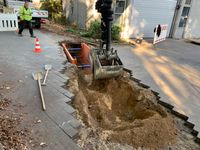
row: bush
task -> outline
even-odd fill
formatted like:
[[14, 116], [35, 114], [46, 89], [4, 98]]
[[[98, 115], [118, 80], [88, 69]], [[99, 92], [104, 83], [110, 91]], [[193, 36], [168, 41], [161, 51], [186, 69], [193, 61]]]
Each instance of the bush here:
[[[91, 36], [89, 37], [100, 39], [101, 37], [101, 22], [96, 20], [93, 22], [92, 22], [88, 30], [88, 34], [84, 34], [87, 36]], [[121, 28], [117, 25], [112, 25], [112, 30], [111, 28], [112, 32], [111, 30], [112, 38], [114, 40], [120, 40], [120, 36]]]
[[120, 38], [121, 28], [117, 25], [112, 25], [112, 39], [115, 40], [120, 40]]
[[41, 6], [41, 9], [48, 10], [49, 14], [49, 18], [53, 21], [57, 23], [63, 24], [66, 23], [66, 18], [63, 13], [62, 2], [62, 0], [47, 0], [43, 1], [43, 2]]
[[101, 23], [99, 21], [95, 20], [96, 21], [92, 22], [89, 28], [89, 35], [94, 38], [99, 39], [101, 38]]

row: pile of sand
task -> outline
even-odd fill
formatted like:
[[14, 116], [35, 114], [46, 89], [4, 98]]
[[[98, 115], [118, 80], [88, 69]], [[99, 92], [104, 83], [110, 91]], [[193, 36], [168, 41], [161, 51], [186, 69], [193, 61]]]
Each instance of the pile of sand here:
[[[70, 87], [72, 87], [72, 91], [76, 93], [76, 97], [73, 104], [77, 109], [81, 118], [88, 128], [92, 130], [92, 136], [97, 136], [104, 141], [117, 143], [130, 145], [136, 148], [139, 147], [144, 147], [148, 148], [159, 149], [164, 147], [175, 142], [177, 131], [173, 120], [161, 106], [156, 102], [156, 98], [153, 93], [149, 90], [141, 88], [137, 84], [126, 77], [88, 82], [84, 80], [82, 75], [76, 78], [73, 72], [73, 79], [71, 80]], [[88, 141], [87, 137], [83, 138], [81, 137], [82, 141]], [[84, 144], [81, 146], [84, 147]], [[84, 136], [83, 134], [80, 136]]]

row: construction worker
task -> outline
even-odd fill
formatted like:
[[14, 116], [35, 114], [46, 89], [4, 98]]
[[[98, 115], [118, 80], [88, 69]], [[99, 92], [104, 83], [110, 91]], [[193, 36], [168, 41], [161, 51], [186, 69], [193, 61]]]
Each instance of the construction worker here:
[[24, 29], [26, 26], [27, 25], [29, 29], [29, 34], [30, 32], [31, 37], [35, 38], [34, 33], [33, 35], [32, 21], [31, 23], [32, 17], [32, 11], [30, 7], [29, 9], [29, 1], [27, 0], [25, 0], [24, 6], [21, 7], [19, 12], [20, 20], [19, 31], [18, 35], [21, 36], [23, 36], [22, 33]]

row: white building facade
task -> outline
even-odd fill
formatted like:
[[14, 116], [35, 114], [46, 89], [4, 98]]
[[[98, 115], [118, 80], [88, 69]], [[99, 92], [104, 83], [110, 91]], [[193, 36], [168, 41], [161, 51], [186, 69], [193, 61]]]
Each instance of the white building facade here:
[[[159, 24], [168, 24], [168, 31], [167, 36], [173, 38], [180, 39], [184, 38], [188, 39], [193, 38], [200, 38], [200, 0], [113, 0], [114, 16], [114, 23], [120, 25], [122, 28], [122, 35], [121, 33], [122, 38], [135, 38], [139, 36], [142, 36], [146, 38], [152, 38], [154, 35], [154, 28]], [[87, 28], [92, 20], [97, 19], [98, 17], [95, 7], [96, 0], [63, 0], [67, 18], [71, 22], [76, 24], [82, 28]]]
[[180, 11], [176, 20], [177, 21], [175, 27], [175, 29], [173, 37], [176, 38], [184, 38], [189, 39], [196, 38], [200, 38], [200, 0], [183, 0], [181, 4], [181, 6]]
[[[146, 0], [116, 0], [115, 11], [114, 10], [115, 16], [115, 22], [121, 25], [123, 29], [122, 36], [124, 38], [134, 38], [138, 36], [142, 36], [146, 38], [152, 38], [154, 35], [153, 31], [157, 24], [168, 24], [168, 31], [167, 36], [173, 38], [180, 39], [184, 38], [187, 39], [196, 38], [200, 38], [200, 0], [150, 0], [152, 1]], [[120, 15], [118, 10], [122, 10]], [[123, 6], [125, 8], [119, 8]]]

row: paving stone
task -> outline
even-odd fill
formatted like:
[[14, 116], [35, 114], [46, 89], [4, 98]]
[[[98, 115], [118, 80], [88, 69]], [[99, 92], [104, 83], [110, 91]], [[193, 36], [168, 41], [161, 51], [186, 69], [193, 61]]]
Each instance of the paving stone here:
[[55, 72], [55, 75], [58, 76], [59, 80], [63, 81], [67, 81], [71, 79], [70, 78], [63, 74], [59, 72]]
[[[197, 137], [200, 138], [200, 133], [199, 132], [200, 131], [200, 127], [199, 124], [196, 123], [196, 119], [193, 118], [191, 117], [188, 119], [188, 122], [189, 122], [191, 123], [194, 124], [194, 128], [193, 128], [195, 131], [197, 131]], [[196, 124], [195, 123], [196, 123]]]
[[67, 90], [62, 87], [56, 87], [57, 90], [63, 94], [66, 92], [66, 91]]
[[68, 61], [66, 58], [66, 57], [63, 58], [65, 59], [62, 63], [63, 65], [67, 65]]
[[54, 78], [54, 76], [49, 76], [48, 79], [48, 83], [53, 83], [58, 81], [56, 80], [58, 79]]
[[55, 73], [51, 73], [53, 74], [49, 75], [49, 79], [50, 77], [52, 82], [57, 81], [64, 82], [68, 82], [69, 78], [68, 80], [63, 78], [62, 78]]
[[75, 109], [71, 106], [63, 101], [61, 101], [58, 99], [53, 101], [50, 103], [50, 104], [60, 108], [61, 109], [70, 114], [71, 114], [75, 113]]
[[72, 99], [76, 96], [75, 95], [66, 89], [62, 87], [57, 87], [54, 85], [53, 85], [57, 90], [63, 94], [71, 99]]
[[49, 89], [47, 90], [52, 93], [56, 96], [58, 97], [55, 99], [61, 99], [59, 100], [63, 101], [67, 103], [71, 102], [71, 99], [67, 97], [53, 87], [51, 86], [52, 87], [49, 86], [45, 88]]
[[185, 114], [181, 113], [178, 109], [177, 110], [175, 106], [172, 111], [173, 114], [178, 117], [186, 121], [188, 120], [188, 118]]
[[196, 143], [200, 144], [200, 138], [198, 136], [195, 140]]
[[65, 89], [61, 87], [55, 86], [54, 84], [50, 83], [51, 88], [53, 88], [57, 90], [59, 92], [65, 96], [70, 99], [72, 99], [76, 96], [74, 94]]
[[59, 102], [57, 102], [57, 105], [59, 105], [59, 107], [67, 113], [70, 114], [74, 114], [76, 112], [74, 108], [68, 104], [64, 102], [63, 103]]
[[185, 121], [184, 125], [190, 128], [191, 129], [195, 128], [194, 127], [194, 124], [190, 122], [186, 121]]
[[158, 103], [163, 106], [169, 109], [173, 109], [174, 107], [168, 103], [165, 102], [161, 99], [162, 100], [158, 100]]
[[194, 137], [197, 137], [198, 135], [198, 131], [197, 131], [193, 129], [191, 133]]
[[71, 99], [74, 99], [75, 95], [67, 90], [66, 90], [64, 94], [63, 92], [64, 95]]
[[73, 119], [67, 122], [72, 126], [72, 127], [76, 129], [81, 127], [81, 125], [80, 121], [77, 120], [77, 119]]
[[65, 68], [61, 67], [63, 68], [58, 68], [54, 69], [54, 71], [58, 72], [62, 70], [65, 71]]
[[151, 88], [147, 85], [142, 83], [138, 83], [138, 85], [144, 88], [148, 89]]
[[65, 67], [62, 65], [56, 65], [53, 67], [53, 71], [58, 71], [63, 69]]
[[62, 79], [64, 80], [62, 80], [58, 78], [54, 77], [57, 75], [53, 75], [49, 77], [50, 82], [55, 83], [56, 82], [63, 83], [67, 83], [67, 80]]
[[66, 122], [70, 121], [70, 120], [74, 119], [74, 117], [67, 113], [61, 108], [60, 110], [59, 107], [60, 106], [53, 106], [49, 104], [46, 104], [47, 109], [46, 110], [47, 115], [53, 120], [55, 120], [53, 121], [57, 123], [55, 124], [61, 125]]
[[74, 129], [72, 126], [67, 123], [65, 123], [59, 126], [64, 130], [64, 132], [71, 138], [75, 138], [78, 134], [78, 130]]
[[132, 70], [125, 68], [122, 69], [127, 72], [131, 75], [133, 74], [132, 71]]
[[69, 80], [69, 77], [65, 75], [58, 72], [57, 75], [66, 80]]
[[61, 94], [65, 97], [58, 100], [61, 101], [62, 101], [66, 103], [70, 103], [71, 101], [71, 99], [63, 95], [63, 94], [59, 92]]
[[151, 91], [157, 96], [159, 96], [159, 93], [153, 90]]
[[49, 76], [49, 82], [52, 83], [59, 82], [64, 83], [66, 81], [60, 81], [56, 78], [53, 76]]
[[59, 110], [62, 111], [60, 113], [56, 112], [52, 112], [54, 111], [51, 109], [49, 109], [49, 105], [46, 111], [46, 113], [58, 126], [63, 124], [63, 123], [67, 122], [72, 119], [74, 118], [70, 115], [67, 115], [67, 113], [63, 111]]
[[76, 112], [74, 108], [68, 104], [66, 104], [65, 109], [69, 114], [74, 114]]
[[64, 93], [60, 91], [62, 91], [65, 90], [60, 86], [58, 86], [54, 83], [52, 82], [48, 84], [50, 85], [50, 86], [58, 91], [62, 93]]
[[142, 81], [133, 77], [130, 77], [130, 79], [138, 83], [139, 83], [141, 82]]
[[55, 84], [53, 85], [60, 87], [64, 86], [66, 84], [64, 82], [56, 81], [52, 83]]

